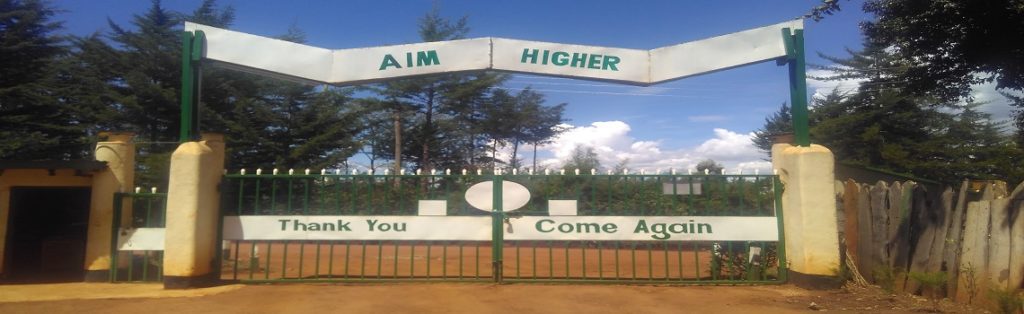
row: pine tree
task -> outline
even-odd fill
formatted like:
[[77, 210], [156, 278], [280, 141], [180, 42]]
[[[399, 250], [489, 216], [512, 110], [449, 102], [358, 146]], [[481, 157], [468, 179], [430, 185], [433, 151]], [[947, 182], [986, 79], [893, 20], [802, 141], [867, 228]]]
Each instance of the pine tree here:
[[[382, 84], [376, 91], [385, 103], [393, 105], [391, 110], [396, 128], [394, 144], [396, 155], [404, 155], [416, 163], [417, 167], [426, 170], [433, 169], [438, 166], [453, 165], [466, 158], [457, 148], [445, 147], [443, 142], [459, 142], [451, 138], [454, 133], [470, 129], [460, 128], [458, 121], [439, 123], [439, 120], [446, 120], [479, 106], [490, 89], [504, 80], [504, 76], [485, 73], [475, 74], [446, 74], [428, 77], [397, 80]], [[437, 7], [421, 19], [419, 33], [422, 40], [428, 42], [461, 39], [470, 31], [465, 17], [453, 22], [441, 16]], [[411, 134], [403, 134], [400, 125], [401, 115], [417, 114]], [[395, 171], [402, 167], [402, 158], [396, 156]], [[405, 138], [416, 147], [412, 149], [405, 147]], [[441, 157], [438, 161], [433, 157]]]
[[0, 138], [4, 139], [0, 145], [0, 159], [72, 159], [85, 157], [88, 151], [85, 128], [89, 123], [74, 114], [73, 105], [65, 102], [59, 97], [57, 77], [60, 60], [66, 52], [65, 41], [53, 33], [61, 28], [61, 23], [51, 21], [56, 11], [44, 2], [35, 0], [0, 0]]
[[787, 103], [783, 103], [778, 111], [771, 116], [765, 118], [765, 123], [763, 127], [754, 132], [755, 136], [752, 140], [755, 146], [767, 154], [771, 158], [771, 147], [774, 142], [774, 137], [784, 134], [793, 132], [791, 110]]

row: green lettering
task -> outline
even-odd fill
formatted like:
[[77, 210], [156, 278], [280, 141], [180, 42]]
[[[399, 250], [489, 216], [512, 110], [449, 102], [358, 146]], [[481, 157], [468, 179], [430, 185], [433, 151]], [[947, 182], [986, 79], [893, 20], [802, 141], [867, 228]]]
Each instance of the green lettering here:
[[577, 228], [577, 232], [588, 233], [600, 233], [600, 225], [596, 223], [577, 223], [576, 228]]
[[[528, 58], [529, 59], [529, 63], [534, 64], [536, 64], [538, 54], [538, 50], [534, 49], [524, 48], [521, 60], [521, 63], [527, 63]], [[546, 55], [547, 51], [545, 51]]]
[[545, 230], [543, 226], [544, 223], [554, 224], [554, 221], [549, 219], [543, 219], [538, 221], [535, 225], [536, 230], [545, 233], [549, 233], [553, 231], [554, 230], [553, 228]]
[[287, 223], [291, 221], [292, 220], [286, 219], [280, 219], [278, 220], [281, 224], [281, 231], [285, 231], [287, 228]]
[[635, 233], [639, 233], [641, 232], [645, 233], [649, 233], [649, 229], [648, 228], [645, 220], [644, 219], [640, 219], [636, 227], [633, 232]]
[[698, 233], [704, 233], [705, 226], [707, 229], [707, 233], [713, 233], [712, 231], [712, 227], [710, 224], [706, 223], [702, 223], [698, 224]]
[[617, 225], [612, 223], [607, 223], [602, 226], [602, 231], [606, 233], [616, 233], [617, 231]]
[[563, 66], [567, 65], [569, 61], [568, 56], [569, 58], [569, 54], [565, 52], [557, 51], [559, 52], [554, 52], [552, 55], [552, 64], [559, 66]]
[[427, 51], [421, 51], [417, 52], [417, 66], [440, 65], [439, 59], [437, 54], [435, 50], [431, 50]]
[[[687, 229], [685, 224], [681, 223], [674, 223], [669, 226], [669, 231], [673, 233], [687, 233]], [[676, 227], [680, 227], [677, 231]]]
[[667, 226], [663, 223], [656, 223], [651, 226], [651, 231], [655, 233], [655, 234], [651, 236], [653, 239], [662, 240], [669, 239], [670, 235], [667, 231]]
[[384, 70], [392, 66], [398, 68], [402, 68], [395, 58], [390, 54], [386, 54], [384, 57], [380, 67], [379, 70]]
[[588, 63], [587, 68], [594, 69], [600, 69], [600, 64], [602, 55], [595, 54], [591, 54], [588, 60]]
[[587, 55], [586, 53], [573, 53], [572, 61], [570, 66], [573, 67], [579, 67], [581, 68], [585, 66]]
[[613, 71], [618, 71], [616, 65], [620, 62], [620, 58], [615, 56], [611, 56], [605, 55], [602, 64], [602, 68], [603, 70], [607, 70], [611, 69]]

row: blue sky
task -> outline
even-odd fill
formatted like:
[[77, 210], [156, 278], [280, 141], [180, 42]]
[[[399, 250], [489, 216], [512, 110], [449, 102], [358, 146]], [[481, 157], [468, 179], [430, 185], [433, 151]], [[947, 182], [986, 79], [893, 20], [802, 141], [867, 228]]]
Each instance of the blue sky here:
[[[416, 21], [437, 3], [443, 15], [452, 18], [468, 16], [471, 31], [468, 37], [493, 37], [639, 49], [650, 49], [729, 33], [794, 19], [806, 12], [820, 0], [780, 1], [525, 1], [418, 0], [392, 1], [258, 1], [222, 0], [219, 4], [234, 6], [237, 19], [231, 29], [267, 37], [282, 34], [293, 24], [307, 33], [309, 45], [333, 49], [365, 47], [419, 42]], [[590, 145], [599, 151], [603, 165], [610, 166], [625, 158], [631, 168], [690, 168], [705, 157], [724, 163], [731, 173], [739, 168], [768, 170], [764, 155], [751, 146], [748, 134], [762, 126], [765, 117], [789, 100], [786, 68], [769, 62], [646, 87], [518, 74], [503, 87], [513, 91], [529, 86], [546, 94], [549, 104], [568, 103], [566, 115], [574, 129], [541, 150], [540, 159], [550, 164], [567, 155], [575, 145]], [[826, 63], [815, 53], [846, 57], [845, 48], [860, 48], [859, 22], [870, 17], [860, 11], [860, 1], [843, 2], [845, 10], [820, 22], [804, 21], [808, 64]], [[65, 11], [59, 15], [68, 33], [83, 34], [108, 31], [107, 18], [127, 27], [133, 14], [142, 14], [150, 5], [149, 1], [93, 0], [89, 1], [58, 1], [53, 4]], [[170, 10], [191, 12], [200, 0], [166, 0], [163, 5]], [[809, 94], [832, 89], [837, 83], [810, 82]], [[998, 102], [1002, 99], [989, 92], [982, 95]], [[531, 155], [520, 155], [529, 162]]]

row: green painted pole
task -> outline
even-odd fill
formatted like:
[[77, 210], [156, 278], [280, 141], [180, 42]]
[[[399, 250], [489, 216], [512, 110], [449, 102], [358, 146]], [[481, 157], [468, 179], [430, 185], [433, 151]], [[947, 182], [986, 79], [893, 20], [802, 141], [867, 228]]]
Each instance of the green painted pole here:
[[778, 282], [787, 282], [788, 278], [788, 261], [786, 253], [786, 245], [784, 229], [784, 211], [782, 203], [782, 198], [784, 186], [780, 180], [779, 176], [772, 176], [772, 185], [774, 194], [775, 210], [775, 214], [777, 219], [778, 237], [777, 248], [778, 278]]
[[200, 118], [199, 108], [201, 105], [200, 101], [202, 92], [202, 71], [201, 60], [203, 56], [204, 45], [206, 40], [204, 31], [196, 30], [192, 39], [191, 49], [192, 49], [190, 56], [191, 60], [190, 65], [192, 68], [193, 83], [192, 96], [192, 110], [190, 127], [193, 138], [198, 138], [200, 133]]
[[800, 146], [810, 146], [809, 123], [806, 78], [806, 68], [803, 31], [802, 29], [797, 29], [792, 31], [787, 28], [783, 29], [784, 42], [786, 47], [789, 70], [791, 102], [791, 111], [795, 143]]
[[193, 110], [194, 78], [192, 64], [192, 45], [194, 36], [192, 32], [185, 31], [181, 33], [182, 43], [182, 55], [181, 96], [179, 142], [183, 143], [192, 140], [193, 136], [192, 132], [193, 128], [192, 124], [194, 115]]
[[502, 227], [503, 215], [502, 201], [503, 197], [502, 192], [502, 176], [496, 172], [492, 181], [492, 193], [493, 197], [492, 202], [492, 255], [493, 271], [492, 271], [494, 282], [502, 282], [503, 256], [503, 231]]

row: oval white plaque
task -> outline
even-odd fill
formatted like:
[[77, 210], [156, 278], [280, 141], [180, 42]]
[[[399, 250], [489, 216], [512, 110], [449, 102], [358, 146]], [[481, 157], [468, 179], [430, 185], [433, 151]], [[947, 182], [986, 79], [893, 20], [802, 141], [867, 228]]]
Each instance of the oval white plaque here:
[[[530, 191], [524, 186], [515, 182], [507, 181], [502, 181], [502, 207], [503, 211], [508, 212], [519, 209], [526, 205], [530, 199]], [[475, 184], [468, 188], [465, 195], [466, 200], [471, 206], [484, 211], [493, 211], [493, 181], [487, 181]]]

